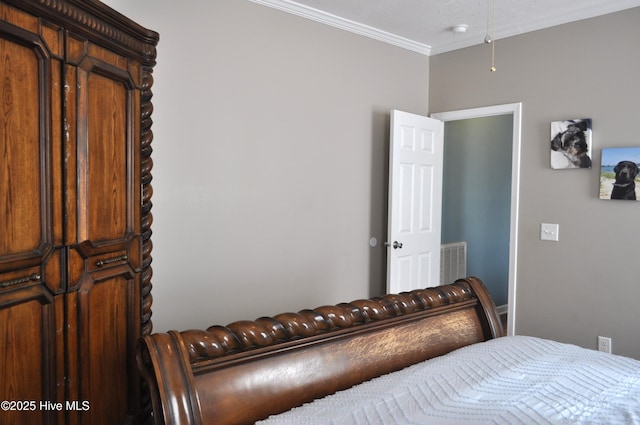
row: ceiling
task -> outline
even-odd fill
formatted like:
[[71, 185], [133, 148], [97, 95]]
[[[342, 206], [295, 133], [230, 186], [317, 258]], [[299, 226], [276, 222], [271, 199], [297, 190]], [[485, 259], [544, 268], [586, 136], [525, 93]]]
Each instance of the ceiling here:
[[[249, 0], [258, 3], [392, 44], [427, 55], [433, 55], [482, 43], [489, 29], [494, 40], [627, 9], [640, 6], [640, 0], [295, 0]], [[458, 24], [467, 25], [465, 33], [455, 33], [450, 29]]]

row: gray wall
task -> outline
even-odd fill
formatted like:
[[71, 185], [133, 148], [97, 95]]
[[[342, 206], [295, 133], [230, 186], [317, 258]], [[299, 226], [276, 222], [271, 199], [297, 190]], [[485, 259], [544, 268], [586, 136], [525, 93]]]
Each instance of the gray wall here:
[[[193, 328], [381, 294], [385, 289], [386, 252], [382, 244], [386, 231], [389, 112], [392, 107], [420, 114], [428, 114], [428, 57], [243, 0], [192, 0], [185, 2], [162, 0], [111, 0], [106, 3], [140, 23], [159, 32], [158, 64], [154, 74], [153, 264], [154, 330]], [[372, 235], [381, 242], [376, 248], [368, 246]]]
[[[384, 289], [384, 249], [367, 246], [371, 235], [384, 240], [386, 214], [388, 109], [395, 108], [420, 114], [523, 101], [523, 133], [518, 268], [518, 332], [595, 347], [597, 334], [613, 337], [613, 352], [640, 358], [637, 304], [639, 293], [635, 241], [639, 239], [638, 204], [598, 200], [598, 170], [551, 170], [549, 166], [549, 121], [585, 117], [594, 118], [594, 164], [599, 165], [601, 147], [640, 146], [634, 127], [640, 113], [640, 57], [638, 51], [640, 8], [498, 41], [496, 45], [497, 73], [489, 74], [490, 51], [483, 45], [429, 58], [245, 1], [107, 0], [111, 6], [161, 34], [154, 90], [154, 329], [195, 327], [376, 294]], [[540, 222], [560, 223], [560, 243], [539, 241]]]
[[442, 225], [442, 242], [447, 243], [467, 241], [467, 274], [481, 277], [496, 304], [500, 306], [508, 304], [510, 219], [511, 213], [511, 188], [513, 129], [513, 114], [452, 121], [445, 122], [444, 139], [444, 163]]
[[[640, 7], [631, 10], [496, 41], [496, 73], [489, 73], [490, 49], [484, 45], [430, 57], [430, 112], [436, 112], [515, 102], [523, 102], [517, 294], [517, 332], [549, 338], [595, 348], [598, 335], [613, 337], [613, 353], [640, 358], [640, 332], [638, 306], [640, 292], [637, 242], [640, 238], [640, 202], [598, 200], [601, 148], [625, 146], [640, 146], [640, 138], [635, 128], [640, 112], [640, 55], [637, 48], [640, 37]], [[583, 117], [593, 118], [594, 168], [578, 170], [551, 170], [549, 163], [550, 121]], [[560, 241], [556, 243], [539, 240], [541, 222], [560, 224]]]

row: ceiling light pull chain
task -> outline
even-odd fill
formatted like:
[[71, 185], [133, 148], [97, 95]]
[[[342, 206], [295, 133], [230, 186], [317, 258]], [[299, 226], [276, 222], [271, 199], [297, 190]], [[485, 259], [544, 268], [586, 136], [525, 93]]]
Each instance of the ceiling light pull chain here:
[[495, 63], [495, 40], [492, 44], [491, 49], [492, 47], [492, 54], [490, 71], [493, 72], [497, 71], [496, 70]]
[[495, 0], [487, 0], [492, 2], [491, 6], [490, 8], [488, 3], [487, 19], [487, 33], [484, 40], [485, 44], [491, 44], [491, 63], [490, 72], [496, 72], [495, 61], [495, 39], [494, 41], [495, 33]]

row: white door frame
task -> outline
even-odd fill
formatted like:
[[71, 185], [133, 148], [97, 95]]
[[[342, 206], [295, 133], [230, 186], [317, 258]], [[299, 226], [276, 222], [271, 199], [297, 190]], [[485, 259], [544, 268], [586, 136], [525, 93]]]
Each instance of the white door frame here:
[[507, 335], [515, 335], [516, 309], [517, 256], [518, 240], [519, 183], [520, 167], [521, 133], [522, 103], [507, 104], [431, 114], [431, 116], [444, 122], [509, 114], [513, 115], [512, 173], [511, 186], [511, 205], [509, 257], [508, 315]]

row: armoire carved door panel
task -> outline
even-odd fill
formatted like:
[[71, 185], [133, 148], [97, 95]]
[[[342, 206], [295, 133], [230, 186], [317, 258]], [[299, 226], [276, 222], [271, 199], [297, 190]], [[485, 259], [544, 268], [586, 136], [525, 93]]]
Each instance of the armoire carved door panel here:
[[[134, 417], [139, 411], [140, 384], [132, 362], [131, 351], [135, 343], [137, 332], [132, 332], [131, 325], [140, 322], [139, 307], [140, 303], [139, 290], [139, 277], [125, 264], [85, 274], [77, 291], [68, 294], [68, 303], [74, 307], [69, 316], [69, 333], [76, 337], [69, 341], [70, 346], [78, 355], [77, 361], [70, 363], [69, 378], [75, 385], [70, 386], [69, 399], [79, 401], [77, 410], [70, 413], [71, 423], [87, 425], [98, 424], [128, 424], [133, 422]], [[90, 375], [92, 379], [80, 379]]]
[[[69, 340], [78, 356], [70, 363], [71, 399], [87, 403], [87, 409], [74, 412], [79, 424], [122, 424], [131, 422], [139, 406], [140, 384], [137, 380], [134, 345], [140, 333], [140, 167], [140, 147], [137, 129], [140, 115], [139, 67], [125, 58], [70, 34], [67, 40], [67, 63], [65, 70], [65, 119], [69, 134], [66, 149], [75, 154], [75, 168], [67, 173], [67, 194], [76, 209], [67, 216], [75, 218], [69, 223], [67, 239], [71, 248], [69, 254], [69, 289], [66, 303], [74, 309], [69, 316]], [[81, 379], [90, 374], [91, 380]]]
[[62, 247], [62, 219], [60, 191], [62, 180], [60, 129], [51, 123], [61, 116], [60, 86], [61, 74], [60, 38], [56, 31], [30, 15], [0, 3], [0, 96], [0, 399], [14, 404], [0, 411], [0, 422], [10, 424], [52, 424], [60, 422], [62, 413], [41, 408], [41, 401], [64, 401], [64, 302], [64, 253]]
[[70, 36], [67, 42], [68, 62], [65, 73], [65, 98], [66, 112], [65, 121], [68, 133], [66, 150], [75, 156], [74, 170], [67, 174], [68, 199], [76, 206], [75, 211], [69, 211], [69, 216], [75, 224], [74, 229], [68, 229], [68, 243], [90, 243], [95, 246], [118, 244], [136, 234], [140, 234], [140, 173], [139, 118], [140, 114], [139, 67], [122, 57], [82, 40]]

